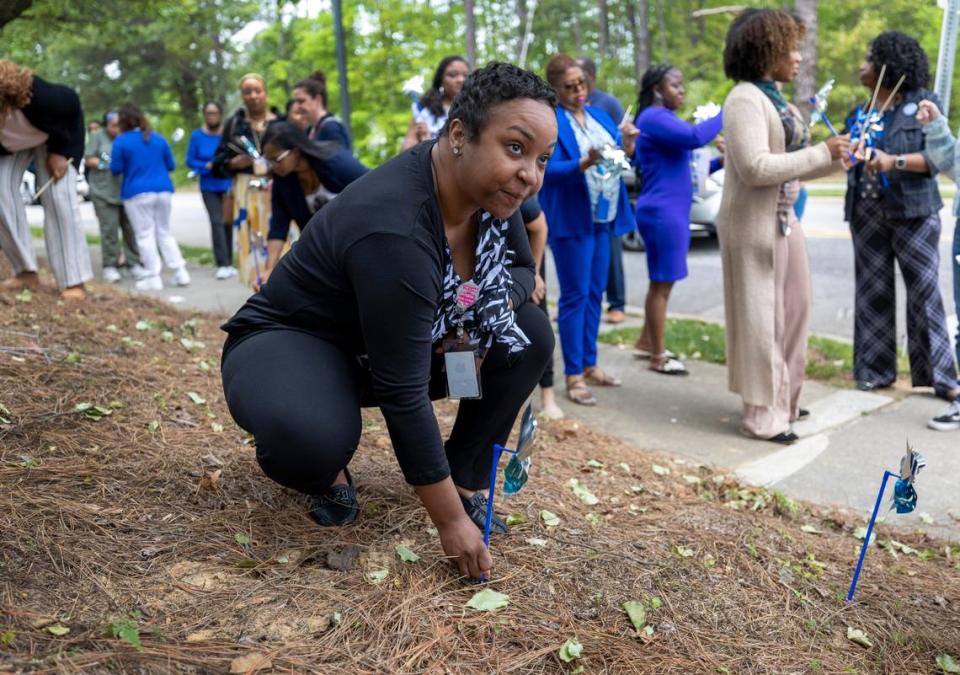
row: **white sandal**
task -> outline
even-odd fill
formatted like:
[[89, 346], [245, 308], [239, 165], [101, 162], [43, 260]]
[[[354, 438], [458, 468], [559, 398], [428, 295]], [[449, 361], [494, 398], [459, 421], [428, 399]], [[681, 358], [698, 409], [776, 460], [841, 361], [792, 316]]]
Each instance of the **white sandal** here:
[[652, 356], [649, 369], [653, 371], [661, 374], [677, 376], [687, 376], [689, 373], [682, 362], [675, 358], [667, 352], [661, 354]]

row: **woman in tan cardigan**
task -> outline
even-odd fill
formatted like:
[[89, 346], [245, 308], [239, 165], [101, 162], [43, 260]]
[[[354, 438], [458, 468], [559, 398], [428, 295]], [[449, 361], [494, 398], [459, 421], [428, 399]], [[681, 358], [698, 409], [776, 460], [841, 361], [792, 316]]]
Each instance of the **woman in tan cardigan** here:
[[747, 10], [735, 20], [727, 35], [724, 56], [725, 73], [737, 83], [725, 101], [723, 113], [726, 142], [726, 172], [718, 225], [724, 281], [729, 388], [743, 398], [743, 432], [749, 436], [786, 444], [797, 440], [790, 423], [806, 414], [798, 406], [805, 366], [810, 290], [809, 267], [803, 231], [792, 210], [799, 190], [799, 180], [828, 172], [850, 145], [847, 137], [831, 137], [827, 142], [810, 146], [808, 128], [796, 109], [785, 101], [776, 84], [792, 81], [802, 58], [796, 49], [805, 27], [787, 12], [770, 10]]

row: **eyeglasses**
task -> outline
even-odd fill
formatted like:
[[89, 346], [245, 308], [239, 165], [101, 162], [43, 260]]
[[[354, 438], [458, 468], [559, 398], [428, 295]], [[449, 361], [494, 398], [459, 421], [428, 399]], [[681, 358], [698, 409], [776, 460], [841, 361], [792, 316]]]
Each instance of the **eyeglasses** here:
[[579, 89], [586, 89], [586, 81], [582, 78], [576, 81], [563, 84], [564, 90], [570, 92], [575, 91]]
[[290, 148], [278, 154], [274, 159], [268, 160], [271, 165], [276, 165], [280, 163], [292, 152], [293, 148]]

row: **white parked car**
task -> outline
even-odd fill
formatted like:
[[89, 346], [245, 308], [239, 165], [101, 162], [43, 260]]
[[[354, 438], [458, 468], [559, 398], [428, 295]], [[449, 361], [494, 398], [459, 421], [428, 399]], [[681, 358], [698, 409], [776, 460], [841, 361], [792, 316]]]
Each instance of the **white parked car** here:
[[[39, 204], [39, 200], [34, 200], [33, 196], [41, 186], [37, 186], [35, 174], [29, 170], [24, 173], [23, 180], [21, 184], [21, 197], [25, 205]], [[85, 168], [82, 164], [77, 177], [77, 194], [83, 200], [89, 200], [89, 185], [85, 176]]]
[[[692, 236], [716, 236], [716, 221], [721, 199], [724, 173], [722, 169], [715, 172], [706, 178], [705, 188], [703, 192], [694, 196], [690, 214], [690, 230]], [[623, 248], [629, 251], [644, 251], [643, 241], [638, 231], [635, 229], [622, 236]], [[636, 176], [625, 172], [624, 179], [632, 208], [639, 193], [636, 184]]]

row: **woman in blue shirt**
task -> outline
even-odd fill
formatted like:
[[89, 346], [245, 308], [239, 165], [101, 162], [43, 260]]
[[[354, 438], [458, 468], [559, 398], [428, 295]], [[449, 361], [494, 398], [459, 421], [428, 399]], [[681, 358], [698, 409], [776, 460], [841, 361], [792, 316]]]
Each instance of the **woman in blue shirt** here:
[[129, 102], [119, 108], [119, 123], [122, 133], [114, 141], [110, 167], [112, 174], [123, 175], [121, 198], [135, 233], [142, 264], [148, 275], [136, 282], [136, 290], [162, 290], [163, 285], [160, 274], [162, 268], [161, 257], [173, 274], [168, 282], [175, 286], [187, 286], [191, 281], [177, 242], [170, 230], [170, 214], [173, 185], [168, 173], [176, 168], [170, 146], [164, 137], [151, 130], [146, 117], [139, 107]]
[[[650, 369], [663, 374], [687, 375], [684, 365], [665, 349], [665, 326], [668, 300], [673, 284], [687, 276], [686, 260], [690, 242], [689, 217], [693, 196], [690, 162], [692, 150], [708, 143], [721, 131], [722, 113], [694, 126], [678, 118], [675, 112], [684, 102], [683, 74], [670, 64], [658, 64], [648, 69], [642, 78], [636, 125], [640, 130], [635, 159], [642, 172], [643, 188], [636, 204], [637, 227], [644, 241], [650, 281], [645, 303], [645, 325], [637, 344], [638, 355], [650, 358]], [[711, 164], [711, 172], [719, 168], [723, 160], [714, 160]]]
[[597, 344], [603, 292], [607, 284], [610, 250], [610, 234], [620, 235], [633, 229], [634, 224], [625, 188], [617, 168], [602, 160], [603, 148], [623, 146], [627, 157], [633, 156], [636, 130], [631, 122], [623, 126], [623, 136], [613, 120], [602, 110], [585, 105], [588, 89], [583, 71], [570, 56], [559, 54], [549, 60], [546, 78], [558, 95], [559, 104], [557, 108], [558, 144], [546, 168], [543, 187], [539, 197], [549, 225], [549, 242], [554, 258], [560, 285], [558, 321], [566, 379], [567, 394], [572, 402], [583, 405], [596, 405], [596, 400], [588, 387], [588, 382], [601, 386], [619, 386], [621, 381], [597, 367]]
[[200, 188], [203, 201], [209, 216], [214, 255], [217, 266], [216, 279], [221, 280], [237, 275], [237, 271], [232, 264], [232, 225], [228, 214], [224, 214], [224, 197], [231, 187], [231, 179], [214, 176], [212, 172], [212, 161], [221, 139], [223, 113], [221, 105], [214, 101], [209, 101], [203, 106], [204, 126], [192, 133], [187, 150], [186, 163], [200, 178]]

